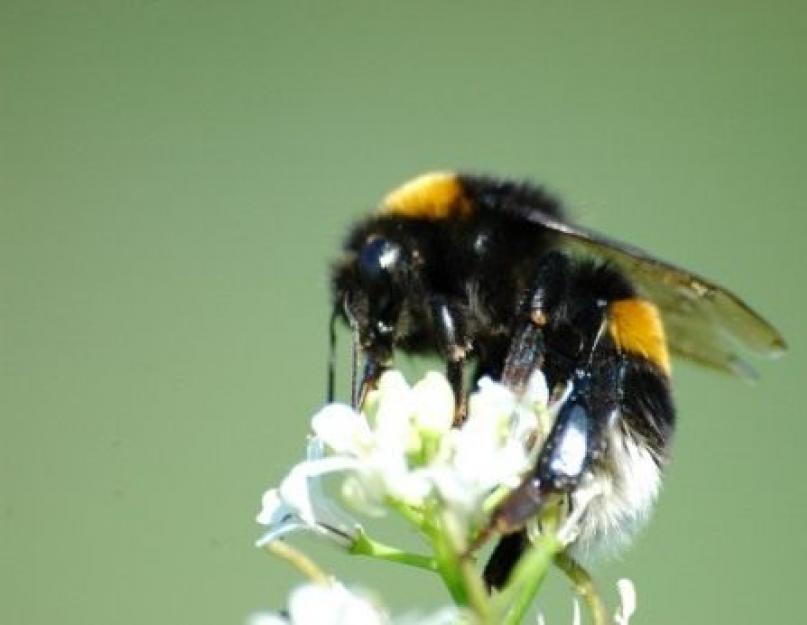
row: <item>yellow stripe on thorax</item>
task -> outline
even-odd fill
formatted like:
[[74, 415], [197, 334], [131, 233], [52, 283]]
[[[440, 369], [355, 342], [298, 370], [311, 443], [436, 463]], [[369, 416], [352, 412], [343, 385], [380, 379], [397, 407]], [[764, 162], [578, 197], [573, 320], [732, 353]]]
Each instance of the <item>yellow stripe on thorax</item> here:
[[612, 339], [620, 350], [641, 356], [658, 366], [665, 374], [670, 375], [671, 368], [664, 328], [660, 315], [656, 306], [649, 301], [637, 298], [631, 298], [612, 302], [609, 306], [609, 328]]
[[461, 183], [455, 174], [450, 172], [432, 172], [417, 177], [394, 190], [385, 197], [380, 208], [380, 213], [405, 217], [438, 220], [454, 217], [467, 217], [472, 211], [471, 205], [465, 194]]

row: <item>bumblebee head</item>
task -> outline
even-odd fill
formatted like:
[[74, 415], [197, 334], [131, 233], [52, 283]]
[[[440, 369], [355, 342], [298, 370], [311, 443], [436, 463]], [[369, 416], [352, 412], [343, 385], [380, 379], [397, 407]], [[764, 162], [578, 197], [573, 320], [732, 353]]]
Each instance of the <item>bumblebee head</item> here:
[[332, 285], [335, 313], [343, 317], [358, 335], [358, 341], [363, 353], [385, 363], [392, 355], [392, 348], [402, 311], [407, 302], [416, 307], [417, 287], [422, 281], [418, 279], [418, 247], [431, 235], [433, 222], [443, 222], [468, 213], [469, 207], [458, 177], [451, 172], [432, 172], [413, 179], [389, 193], [381, 202], [376, 213], [356, 225], [345, 243], [343, 257], [335, 266], [332, 275]]
[[[404, 235], [389, 228], [385, 221], [372, 218], [357, 225], [346, 242], [342, 257], [333, 267], [331, 277], [333, 309], [331, 320], [331, 357], [329, 367], [329, 400], [333, 398], [335, 323], [340, 317], [351, 328], [353, 336], [352, 404], [360, 407], [367, 391], [372, 388], [380, 375], [392, 363], [394, 347], [401, 334], [403, 317], [407, 316], [417, 298], [419, 280], [414, 267], [412, 249], [407, 243]], [[359, 378], [357, 371], [360, 355], [365, 361], [364, 371]]]
[[394, 339], [411, 275], [411, 264], [410, 255], [404, 243], [389, 236], [373, 232], [354, 237], [348, 244], [342, 260], [334, 267], [332, 279], [335, 314], [345, 320], [355, 333], [358, 345], [364, 353], [382, 363], [391, 359]]

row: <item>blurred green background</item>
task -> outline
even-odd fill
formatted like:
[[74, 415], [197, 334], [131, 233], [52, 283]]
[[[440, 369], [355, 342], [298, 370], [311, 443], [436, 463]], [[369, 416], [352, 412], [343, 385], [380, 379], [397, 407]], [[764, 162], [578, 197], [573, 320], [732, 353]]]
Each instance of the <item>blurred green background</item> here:
[[[676, 370], [680, 419], [675, 461], [654, 520], [631, 551], [596, 572], [612, 601], [612, 580], [629, 575], [639, 587], [639, 624], [800, 622], [805, 555], [805, 418], [800, 387], [807, 378], [804, 343], [807, 128], [807, 5], [799, 2], [324, 2], [108, 0], [46, 3], [2, 0], [0, 4], [0, 317], [2, 376], [0, 415], [0, 623], [11, 625], [114, 623], [241, 623], [253, 609], [280, 605], [297, 574], [252, 547], [259, 496], [301, 453], [309, 416], [323, 402], [327, 306], [325, 270], [349, 221], [369, 210], [385, 191], [424, 169], [449, 168], [535, 178], [563, 196], [584, 223], [641, 245], [730, 286], [778, 324], [792, 346], [786, 360], [759, 364], [763, 381], [755, 387], [682, 365]], [[430, 576], [340, 557], [311, 546], [338, 575], [384, 590], [395, 607], [436, 605], [447, 598]], [[557, 576], [547, 589], [550, 624], [570, 622], [568, 589]]]

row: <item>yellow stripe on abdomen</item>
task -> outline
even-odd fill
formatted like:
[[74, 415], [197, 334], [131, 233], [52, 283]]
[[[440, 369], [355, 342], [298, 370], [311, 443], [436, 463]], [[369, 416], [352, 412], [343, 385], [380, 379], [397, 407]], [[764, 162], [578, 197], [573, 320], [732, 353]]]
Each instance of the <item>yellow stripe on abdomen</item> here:
[[608, 315], [610, 335], [619, 350], [643, 357], [659, 367], [665, 374], [670, 375], [671, 367], [664, 327], [658, 310], [655, 305], [646, 300], [638, 298], [631, 298], [612, 302], [609, 306]]

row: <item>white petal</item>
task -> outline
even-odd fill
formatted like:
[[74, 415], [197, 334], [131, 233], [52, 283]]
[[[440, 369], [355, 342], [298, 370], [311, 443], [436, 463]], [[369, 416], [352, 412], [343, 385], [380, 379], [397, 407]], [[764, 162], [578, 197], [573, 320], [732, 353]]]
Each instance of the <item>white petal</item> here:
[[415, 424], [421, 430], [434, 434], [443, 434], [451, 428], [453, 422], [455, 402], [453, 392], [450, 385], [444, 375], [436, 372], [429, 372], [423, 379], [416, 383], [412, 390]]
[[283, 517], [293, 513], [291, 509], [286, 506], [280, 497], [278, 489], [274, 488], [266, 491], [262, 497], [261, 509], [256, 517], [256, 521], [260, 524], [265, 525], [271, 525], [282, 520]]
[[451, 464], [466, 482], [473, 483], [481, 482], [486, 483], [498, 473], [501, 456], [499, 452], [502, 441], [502, 427], [495, 417], [477, 412], [470, 416], [460, 431], [453, 437], [454, 449], [454, 456]]
[[295, 518], [274, 527], [265, 533], [256, 541], [255, 546], [261, 548], [279, 539], [288, 534], [298, 531], [310, 530], [311, 526], [300, 521]]
[[460, 479], [460, 475], [449, 466], [439, 466], [431, 469], [429, 474], [431, 479], [444, 501], [466, 508], [470, 506], [475, 499], [474, 494], [470, 492], [465, 481]]
[[358, 475], [363, 482], [368, 493], [380, 503], [388, 496], [411, 505], [420, 505], [431, 490], [430, 484], [425, 477], [409, 467], [406, 451], [401, 444], [401, 440], [385, 440], [383, 444], [379, 443], [366, 464]]
[[547, 383], [544, 375], [541, 371], [536, 369], [530, 376], [524, 396], [524, 401], [531, 405], [547, 406], [549, 394]]
[[382, 517], [389, 511], [383, 504], [384, 497], [383, 492], [383, 487], [370, 488], [367, 479], [361, 480], [357, 475], [350, 475], [343, 481], [341, 493], [344, 500], [355, 510], [368, 516], [375, 517]]
[[[309, 523], [316, 523], [315, 504], [320, 503], [313, 499], [310, 481], [327, 473], [350, 470], [356, 468], [360, 465], [355, 459], [338, 456], [334, 456], [311, 461], [305, 461], [296, 465], [282, 482], [279, 489], [280, 498], [294, 509], [302, 520]], [[315, 489], [313, 495], [320, 496], [321, 491]]]
[[388, 621], [384, 617], [371, 602], [349, 591], [341, 585], [336, 583], [328, 585], [320, 585], [310, 584], [299, 587], [292, 592], [289, 602], [289, 611], [293, 625], [382, 625]]
[[401, 372], [396, 370], [391, 369], [384, 372], [377, 383], [377, 388], [380, 393], [381, 397], [386, 397], [390, 399], [395, 399], [408, 398], [411, 389], [405, 378]]
[[247, 621], [247, 625], [290, 625], [290, 621], [277, 613], [255, 613], [250, 616]]
[[432, 483], [427, 472], [421, 470], [409, 471], [404, 468], [398, 471], [387, 471], [384, 476], [384, 482], [387, 490], [390, 496], [411, 506], [422, 506], [432, 491]]
[[472, 393], [469, 399], [469, 414], [485, 415], [489, 418], [495, 418], [510, 415], [513, 411], [516, 404], [516, 399], [514, 394], [508, 388], [501, 384], [494, 381], [487, 377], [482, 377], [478, 383], [478, 391]]
[[[326, 495], [322, 486], [322, 475], [331, 472], [353, 470], [359, 465], [357, 459], [338, 456], [332, 456], [302, 462], [295, 466], [281, 483], [280, 488], [267, 490], [262, 497], [262, 508], [257, 517], [258, 522], [269, 527], [269, 531], [256, 542], [257, 546], [263, 546], [293, 531], [306, 530], [345, 547], [350, 546], [360, 528], [359, 523], [348, 514]], [[317, 444], [309, 444], [309, 457], [318, 455]]]
[[321, 459], [327, 455], [326, 445], [323, 440], [315, 436], [309, 438], [309, 440], [306, 449], [306, 459], [310, 461]]
[[623, 578], [617, 581], [617, 586], [620, 597], [620, 605], [614, 617], [616, 625], [629, 625], [630, 618], [635, 614], [637, 604], [636, 597], [635, 586], [631, 580]]
[[311, 426], [316, 436], [327, 444], [335, 453], [342, 454], [360, 455], [365, 447], [369, 444], [371, 433], [365, 417], [346, 405], [340, 404], [330, 404], [318, 412], [311, 420]]
[[392, 369], [384, 373], [378, 381], [378, 402], [374, 425], [377, 438], [380, 438], [382, 443], [387, 443], [396, 440], [402, 444], [406, 444], [412, 424], [412, 392], [401, 373]]
[[320, 477], [316, 477], [309, 480], [309, 497], [312, 502], [316, 519], [320, 525], [324, 524], [332, 528], [337, 529], [343, 533], [348, 535], [355, 536], [360, 527], [358, 521], [349, 514], [332, 498], [326, 493], [323, 487], [323, 482]]

